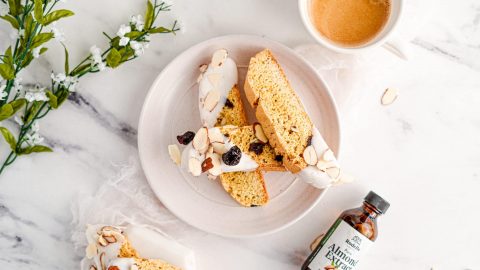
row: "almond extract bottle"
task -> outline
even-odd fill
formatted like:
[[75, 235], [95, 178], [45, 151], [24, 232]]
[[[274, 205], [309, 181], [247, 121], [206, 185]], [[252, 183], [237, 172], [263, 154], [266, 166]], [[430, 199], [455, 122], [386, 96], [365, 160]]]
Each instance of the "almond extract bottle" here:
[[376, 219], [380, 214], [385, 214], [390, 204], [371, 190], [367, 195], [364, 200], [363, 206], [356, 208], [344, 211], [331, 227], [304, 263], [301, 269], [304, 270], [354, 270], [357, 266], [361, 258], [373, 243], [377, 237], [378, 231]]

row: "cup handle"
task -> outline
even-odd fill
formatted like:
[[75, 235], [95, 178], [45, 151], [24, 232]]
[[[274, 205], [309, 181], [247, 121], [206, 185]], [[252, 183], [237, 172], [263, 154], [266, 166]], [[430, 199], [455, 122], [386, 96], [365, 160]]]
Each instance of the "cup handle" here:
[[387, 42], [382, 45], [382, 47], [404, 60], [408, 60], [409, 56], [409, 46], [405, 41], [401, 40], [395, 37], [390, 39]]

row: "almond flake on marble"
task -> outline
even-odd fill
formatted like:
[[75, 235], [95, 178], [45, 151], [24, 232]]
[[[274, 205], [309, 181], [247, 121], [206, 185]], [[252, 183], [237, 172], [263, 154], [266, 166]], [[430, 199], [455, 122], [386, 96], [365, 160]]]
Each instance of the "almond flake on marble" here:
[[93, 257], [97, 255], [98, 251], [97, 245], [94, 243], [90, 243], [86, 248], [86, 256], [88, 259], [92, 259]]
[[326, 172], [329, 177], [334, 180], [338, 179], [340, 175], [340, 169], [337, 167], [331, 167], [326, 169]]
[[198, 130], [193, 140], [192, 144], [194, 149], [198, 151], [199, 153], [204, 154], [205, 154], [209, 147], [208, 129], [204, 127]]
[[396, 99], [398, 95], [398, 91], [395, 89], [391, 88], [387, 88], [383, 94], [381, 100], [381, 104], [384, 105], [389, 105], [393, 103]]
[[332, 149], [328, 149], [323, 153], [322, 158], [325, 161], [331, 161], [335, 160], [335, 157], [333, 151], [330, 150]]
[[90, 270], [97, 270], [96, 266], [92, 265], [91, 265], [89, 269]]
[[202, 172], [202, 162], [199, 160], [195, 158], [190, 158], [189, 161], [188, 165], [189, 171], [193, 176], [200, 176]]
[[209, 81], [215, 89], [217, 87], [221, 79], [221, 74], [217, 73], [211, 73], [213, 74], [208, 74], [207, 77]]
[[227, 58], [228, 54], [227, 50], [223, 49], [221, 49], [216, 51], [215, 51], [212, 57], [212, 61], [211, 62], [212, 66], [217, 67], [221, 67]]
[[206, 96], [203, 104], [204, 108], [210, 112], [213, 111], [218, 104], [220, 99], [220, 91], [216, 89], [209, 91]]
[[203, 64], [199, 66], [199, 70], [202, 74], [203, 73], [207, 70], [208, 66], [207, 64]]
[[267, 143], [268, 141], [268, 139], [265, 134], [262, 126], [258, 123], [254, 123], [253, 126], [255, 136], [259, 141], [263, 143]]
[[316, 153], [314, 147], [310, 145], [311, 146], [306, 147], [303, 153], [303, 157], [306, 163], [313, 166], [317, 164], [318, 160], [317, 154]]
[[117, 242], [117, 238], [116, 240], [115, 236], [111, 235], [112, 236], [103, 236], [103, 237], [107, 242], [111, 244], [111, 243], [115, 243]]
[[174, 145], [168, 145], [168, 152], [172, 160], [176, 165], [180, 165], [181, 161], [181, 153], [177, 145], [173, 144]]
[[98, 241], [99, 245], [103, 246], [104, 247], [108, 245], [109, 244], [101, 234], [98, 238]]

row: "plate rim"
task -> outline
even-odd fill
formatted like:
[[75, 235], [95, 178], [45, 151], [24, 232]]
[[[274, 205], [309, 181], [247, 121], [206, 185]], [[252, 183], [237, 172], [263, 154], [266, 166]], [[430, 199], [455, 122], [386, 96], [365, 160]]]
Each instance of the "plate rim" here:
[[189, 222], [176, 213], [172, 211], [168, 205], [163, 201], [155, 189], [152, 188], [152, 184], [145, 166], [145, 162], [142, 153], [142, 129], [143, 129], [146, 110], [146, 106], [149, 102], [157, 85], [162, 78], [164, 73], [173, 65], [185, 54], [194, 49], [217, 40], [245, 38], [243, 39], [255, 39], [260, 41], [265, 40], [268, 42], [273, 43], [287, 51], [291, 52], [299, 61], [314, 73], [325, 87], [326, 96], [331, 103], [335, 121], [338, 128], [338, 148], [337, 159], [340, 159], [342, 140], [342, 129], [338, 107], [328, 84], [318, 72], [315, 68], [293, 49], [277, 41], [262, 36], [243, 34], [231, 34], [213, 37], [195, 44], [184, 50], [176, 56], [160, 71], [151, 85], [144, 100], [140, 114], [137, 128], [138, 132], [137, 137], [137, 146], [141, 167], [147, 181], [151, 189], [157, 198], [168, 211], [172, 213], [176, 218], [189, 225], [205, 232], [224, 237], [242, 239], [254, 238], [274, 234], [291, 226], [303, 218], [316, 206], [329, 190], [329, 188], [325, 188], [323, 192], [317, 197], [311, 205], [303, 210], [298, 216], [282, 225], [262, 232], [246, 234], [224, 233], [208, 229]]

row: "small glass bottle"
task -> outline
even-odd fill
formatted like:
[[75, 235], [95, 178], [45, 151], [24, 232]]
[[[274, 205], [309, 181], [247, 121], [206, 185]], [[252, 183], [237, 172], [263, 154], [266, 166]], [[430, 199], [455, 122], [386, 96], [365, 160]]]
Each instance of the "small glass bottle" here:
[[344, 211], [330, 228], [317, 246], [303, 264], [301, 270], [355, 270], [361, 257], [368, 249], [377, 238], [378, 231], [376, 218], [380, 215], [385, 213], [389, 207], [389, 203], [371, 190], [367, 195], [364, 200], [363, 206], [356, 208]]

